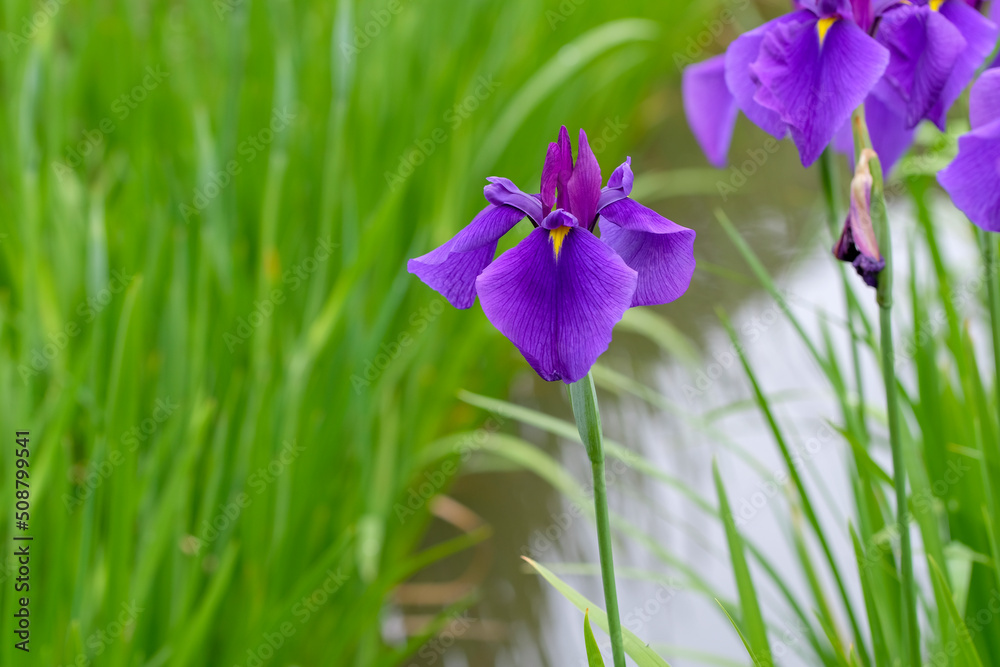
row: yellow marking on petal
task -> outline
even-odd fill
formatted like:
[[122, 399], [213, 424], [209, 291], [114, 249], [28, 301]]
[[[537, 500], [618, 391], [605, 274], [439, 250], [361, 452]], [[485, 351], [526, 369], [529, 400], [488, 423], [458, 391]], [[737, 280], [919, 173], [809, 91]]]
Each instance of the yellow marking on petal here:
[[836, 17], [822, 18], [818, 22], [817, 27], [820, 43], [822, 45], [832, 25], [839, 19]]
[[942, 5], [944, 4], [945, 0], [930, 0], [929, 4], [930, 8], [934, 11], [939, 11]]
[[552, 240], [554, 255], [558, 259], [562, 244], [571, 227], [561, 226], [550, 231], [550, 239]]

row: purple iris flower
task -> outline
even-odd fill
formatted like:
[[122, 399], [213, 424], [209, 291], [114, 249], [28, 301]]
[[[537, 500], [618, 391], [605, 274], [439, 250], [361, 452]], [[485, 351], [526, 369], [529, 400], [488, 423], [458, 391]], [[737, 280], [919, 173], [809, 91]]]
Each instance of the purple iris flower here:
[[[669, 303], [687, 292], [695, 267], [693, 252], [695, 231], [677, 225], [629, 198], [634, 181], [629, 159], [617, 168], [603, 188], [600, 167], [581, 129], [575, 165], [568, 131], [562, 126], [557, 142], [550, 144], [542, 172], [540, 195], [525, 194], [507, 179], [492, 177], [484, 191], [489, 205], [452, 239], [428, 254], [408, 261], [408, 270], [460, 309], [472, 307], [477, 294], [486, 317], [517, 347], [534, 370], [546, 381], [562, 380], [570, 384], [584, 377], [611, 341], [613, 327], [630, 307]], [[534, 228], [523, 241], [494, 260], [499, 239], [527, 216]], [[594, 234], [600, 224], [601, 237]]]
[[913, 128], [924, 118], [931, 120], [943, 131], [945, 127], [947, 112], [972, 80], [976, 71], [993, 51], [998, 35], [997, 25], [978, 12], [978, 2], [963, 0], [913, 0], [909, 2], [893, 2], [880, 12], [875, 38], [891, 52], [891, 60], [883, 78], [873, 91], [873, 95], [889, 106], [900, 109], [907, 129]]
[[807, 166], [813, 163], [882, 77], [889, 62], [889, 51], [867, 33], [876, 14], [870, 0], [804, 0], [796, 3], [796, 11], [767, 23], [737, 38], [729, 47], [726, 54], [686, 69], [683, 83], [687, 115], [695, 135], [713, 164], [724, 164], [737, 108], [753, 122], [779, 140], [790, 134], [799, 150], [802, 163]]
[[1000, 69], [990, 69], [983, 74], [973, 87], [970, 102], [970, 113], [971, 131], [959, 138], [959, 153], [953, 162], [938, 175], [939, 182], [950, 195], [954, 203], [974, 223], [987, 231], [1000, 232], [1000, 136]]
[[[979, 13], [979, 0], [805, 0], [794, 3], [797, 11], [763, 25], [735, 40], [725, 54], [686, 68], [683, 80], [685, 108], [693, 132], [713, 166], [724, 167], [737, 112], [741, 111], [756, 124], [780, 140], [789, 133], [799, 148], [803, 164], [809, 166], [833, 138], [836, 149], [853, 155], [849, 118], [853, 109], [864, 101], [872, 140], [887, 172], [912, 143], [916, 125], [926, 117], [943, 129], [948, 111], [993, 49], [999, 32], [996, 24]], [[1000, 0], [993, 3], [994, 15], [1000, 14]]]

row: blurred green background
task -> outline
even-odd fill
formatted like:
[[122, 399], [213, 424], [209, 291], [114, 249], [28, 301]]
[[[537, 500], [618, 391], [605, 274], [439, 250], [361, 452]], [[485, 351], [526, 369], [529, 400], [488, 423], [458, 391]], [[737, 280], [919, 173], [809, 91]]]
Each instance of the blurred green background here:
[[[484, 204], [480, 190], [487, 176], [504, 175], [529, 191], [536, 189], [545, 148], [562, 124], [588, 130], [605, 174], [632, 154], [638, 198], [698, 232], [699, 275], [688, 298], [661, 311], [673, 322], [658, 331], [697, 338], [715, 303], [733, 303], [746, 293], [719, 285], [737, 256], [710, 219], [721, 175], [707, 168], [684, 122], [679, 91], [680, 65], [709, 56], [784, 3], [557, 0], [198, 0], [3, 0], [0, 120], [0, 433], [11, 441], [2, 448], [0, 493], [13, 496], [14, 430], [31, 432], [32, 638], [30, 658], [15, 651], [5, 629], [0, 658], [3, 665], [365, 665], [431, 664], [442, 659], [432, 637], [485, 604], [500, 621], [476, 626], [468, 665], [491, 665], [511, 639], [504, 618], [540, 627], [546, 612], [537, 581], [521, 573], [518, 549], [532, 529], [511, 516], [552, 493], [528, 475], [485, 477], [475, 490], [484, 507], [511, 508], [486, 520], [444, 494], [488, 436], [516, 428], [457, 399], [460, 389], [501, 398], [517, 393], [566, 413], [558, 387], [539, 387], [512, 346], [489, 326], [478, 308], [458, 313], [405, 271], [405, 261], [450, 239]], [[812, 212], [818, 197], [814, 178], [788, 149], [739, 198], [743, 212]], [[783, 263], [810, 241], [822, 222], [779, 221], [753, 236], [769, 263]], [[628, 331], [645, 329], [641, 320], [626, 325], [611, 353], [640, 372], [656, 348]], [[2, 616], [14, 612], [11, 550], [4, 546]], [[742, 125], [733, 151], [758, 148], [763, 134]], [[441, 459], [443, 436], [471, 432], [458, 452]], [[513, 597], [482, 583], [520, 579]], [[6, 509], [0, 516], [5, 545], [17, 532]], [[513, 522], [509, 539], [490, 539], [497, 522]]]

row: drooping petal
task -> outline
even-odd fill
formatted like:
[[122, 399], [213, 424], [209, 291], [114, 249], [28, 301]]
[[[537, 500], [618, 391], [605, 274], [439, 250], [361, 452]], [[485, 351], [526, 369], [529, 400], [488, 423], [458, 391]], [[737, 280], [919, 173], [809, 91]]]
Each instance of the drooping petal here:
[[484, 187], [484, 195], [488, 202], [497, 206], [509, 206], [520, 210], [538, 226], [544, 218], [542, 204], [539, 198], [522, 192], [515, 184], [508, 179], [500, 177], [488, 177], [490, 184]]
[[1000, 119], [1000, 70], [992, 69], [983, 73], [972, 89], [970, 100], [970, 119], [971, 125], [974, 130]]
[[938, 174], [938, 181], [949, 194], [955, 204], [975, 224], [988, 231], [1000, 232], [1000, 188], [996, 187], [1000, 179], [1000, 120], [982, 126], [959, 138], [959, 153], [953, 162]]
[[578, 143], [578, 155], [570, 178], [567, 187], [570, 212], [574, 214], [583, 226], [589, 227], [596, 215], [600, 196], [602, 179], [599, 164], [589, 145], [585, 132], [581, 128]]
[[638, 283], [631, 305], [635, 307], [669, 303], [683, 295], [689, 287], [695, 268], [693, 249], [696, 232], [678, 225], [630, 199], [626, 198], [611, 204], [601, 210], [601, 238], [633, 269], [638, 272]]
[[514, 207], [489, 205], [476, 216], [473, 221], [449, 241], [426, 255], [408, 260], [407, 267], [409, 272], [417, 276], [427, 285], [441, 294], [456, 308], [465, 309], [473, 305], [476, 296], [475, 279], [493, 261], [499, 239], [525, 217], [524, 212]]
[[725, 72], [726, 66], [725, 54], [685, 68], [682, 83], [683, 102], [689, 126], [710, 163], [717, 168], [723, 168], [727, 161], [727, 155], [739, 110], [735, 99], [726, 84]]
[[868, 162], [875, 154], [869, 149], [865, 149], [862, 154], [851, 183], [851, 196], [849, 212], [842, 235], [834, 249], [834, 255], [842, 261], [852, 263], [858, 273], [869, 286], [878, 287], [878, 275], [885, 267], [885, 262], [880, 252], [871, 219], [871, 192], [873, 181]]
[[946, 127], [947, 112], [972, 80], [974, 74], [992, 52], [997, 42], [998, 28], [996, 24], [965, 3], [957, 0], [946, 0], [940, 7], [940, 13], [956, 27], [965, 39], [967, 46], [960, 55], [944, 88], [940, 93], [938, 101], [927, 115], [943, 132]]
[[789, 16], [798, 18], [777, 25], [767, 33], [761, 45], [760, 55], [750, 68], [761, 84], [754, 99], [780, 114], [782, 120], [787, 123], [799, 151], [802, 164], [807, 166], [816, 160], [857, 106], [862, 103], [884, 72], [889, 60], [889, 52], [851, 21], [840, 19], [824, 26], [809, 12], [798, 12]]
[[728, 47], [725, 57], [725, 81], [739, 108], [750, 121], [779, 140], [784, 138], [788, 133], [787, 125], [778, 113], [759, 104], [755, 99], [757, 84], [750, 70], [751, 65], [758, 57], [763, 40], [769, 31], [786, 22], [794, 20], [798, 12], [786, 16], [780, 17], [740, 36]]
[[541, 177], [541, 196], [543, 206], [546, 212], [550, 211], [556, 202], [556, 190], [564, 190], [572, 173], [573, 167], [572, 152], [567, 129], [562, 125], [559, 134], [558, 142], [550, 143]]
[[[584, 228], [575, 226], [567, 231], [536, 229], [514, 248], [502, 255], [482, 273], [477, 281], [477, 289], [484, 312], [491, 323], [515, 345], [538, 374], [547, 381], [562, 380], [570, 384], [583, 378], [610, 343], [613, 328], [630, 305], [638, 276], [609, 247]], [[562, 233], [557, 255], [553, 235]]]
[[[902, 4], [889, 11], [882, 17], [876, 39], [890, 51], [891, 58], [880, 86], [891, 88], [903, 103], [907, 127], [915, 127], [937, 103], [955, 67], [960, 55], [967, 47], [966, 41], [959, 30], [945, 16], [926, 5]], [[883, 94], [882, 99], [887, 102], [891, 101]]]

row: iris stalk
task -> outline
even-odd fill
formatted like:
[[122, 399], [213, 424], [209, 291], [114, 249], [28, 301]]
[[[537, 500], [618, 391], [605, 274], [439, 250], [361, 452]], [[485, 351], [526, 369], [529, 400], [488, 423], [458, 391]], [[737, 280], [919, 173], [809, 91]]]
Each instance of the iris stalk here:
[[[870, 166], [873, 182], [871, 192], [871, 219], [881, 253], [885, 261], [885, 268], [879, 274], [877, 297], [880, 315], [882, 372], [885, 388], [897, 513], [897, 523], [900, 533], [900, 563], [903, 619], [901, 625], [905, 665], [920, 667], [920, 639], [917, 621], [911, 538], [909, 527], [906, 490], [906, 469], [902, 448], [896, 378], [894, 370], [895, 358], [892, 324], [893, 288], [893, 261], [890, 231], [884, 194], [884, 184], [881, 164], [877, 156], [870, 159]], [[872, 147], [862, 104], [853, 114], [852, 124], [856, 152], [860, 159], [861, 150]]]
[[983, 230], [979, 230], [984, 266], [987, 272], [988, 301], [991, 318], [994, 353], [995, 377], [994, 386], [998, 407], [998, 415], [1000, 415], [1000, 266], [997, 261], [997, 246], [996, 237], [992, 234]]
[[595, 512], [598, 537], [601, 569], [609, 631], [611, 639], [614, 667], [626, 667], [613, 561], [610, 521], [607, 497], [607, 489], [602, 430], [595, 386], [590, 372], [578, 382], [569, 385], [570, 394], [575, 420], [592, 466]]

